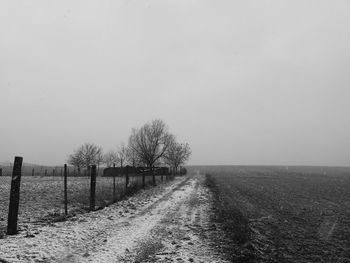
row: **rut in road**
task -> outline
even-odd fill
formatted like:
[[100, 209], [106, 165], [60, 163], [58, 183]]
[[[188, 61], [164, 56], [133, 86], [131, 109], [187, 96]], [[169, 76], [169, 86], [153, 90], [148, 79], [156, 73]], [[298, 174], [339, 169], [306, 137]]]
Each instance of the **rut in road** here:
[[136, 258], [133, 254], [129, 261], [121, 261], [124, 262], [193, 262], [226, 262], [218, 252], [214, 248], [216, 244], [212, 244], [211, 236], [217, 231], [210, 222], [209, 217], [212, 211], [209, 202], [210, 193], [207, 189], [203, 187], [204, 176], [196, 176], [187, 182], [189, 187], [178, 189], [184, 192], [181, 196], [181, 200], [167, 210], [157, 226], [150, 231], [150, 236], [145, 240], [140, 243], [138, 250], [136, 250]]

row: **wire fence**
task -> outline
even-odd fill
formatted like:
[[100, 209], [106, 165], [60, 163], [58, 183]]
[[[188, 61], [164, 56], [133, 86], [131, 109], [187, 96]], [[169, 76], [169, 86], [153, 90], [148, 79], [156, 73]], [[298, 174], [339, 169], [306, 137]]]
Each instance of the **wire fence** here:
[[[46, 224], [50, 222], [61, 221], [68, 217], [76, 214], [90, 211], [91, 191], [91, 174], [87, 171], [83, 171], [79, 173], [72, 167], [68, 167], [67, 172], [67, 199], [65, 199], [64, 190], [64, 167], [36, 167], [25, 165], [22, 166], [21, 176], [19, 206], [18, 218], [19, 230], [27, 224]], [[99, 209], [109, 205], [145, 187], [148, 187], [153, 184], [151, 173], [147, 172], [135, 172], [136, 170], [129, 174], [116, 171], [108, 176], [104, 176], [103, 169], [98, 169], [96, 179], [95, 202], [95, 209]], [[11, 189], [12, 174], [13, 166], [9, 165], [0, 167], [0, 236], [6, 232], [8, 220], [9, 206], [9, 200]], [[159, 174], [158, 172], [155, 176], [157, 184], [170, 178], [169, 173]], [[65, 214], [65, 205], [67, 205], [67, 214]]]

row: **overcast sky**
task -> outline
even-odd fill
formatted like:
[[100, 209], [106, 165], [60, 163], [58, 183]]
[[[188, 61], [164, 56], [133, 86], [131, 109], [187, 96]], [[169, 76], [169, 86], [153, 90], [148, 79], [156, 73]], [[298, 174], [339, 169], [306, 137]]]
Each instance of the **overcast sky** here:
[[85, 142], [93, 142], [102, 146], [106, 151], [127, 140], [132, 128], [156, 118], [162, 118], [179, 140], [190, 144], [193, 152], [190, 164], [350, 165], [350, 2], [343, 0], [332, 1], [310, 0], [289, 1], [274, 0], [226, 0], [171, 0], [49, 1], [24, 1], [5, 0], [0, 2], [0, 161], [12, 161], [15, 155], [23, 156], [25, 162], [56, 165], [65, 163], [69, 153]]

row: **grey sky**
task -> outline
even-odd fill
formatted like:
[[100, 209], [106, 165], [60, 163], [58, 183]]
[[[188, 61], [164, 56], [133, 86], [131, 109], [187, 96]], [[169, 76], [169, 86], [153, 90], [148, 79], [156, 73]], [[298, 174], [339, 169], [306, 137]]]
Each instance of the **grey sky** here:
[[131, 129], [155, 118], [163, 119], [178, 139], [190, 143], [193, 153], [190, 164], [291, 164], [314, 165], [350, 165], [350, 2], [343, 0], [256, 1], [182, 0], [65, 1], [0, 1], [0, 116], [1, 122], [0, 161], [12, 161], [14, 155], [23, 155], [26, 162], [46, 164], [63, 164], [67, 155], [84, 142], [95, 142], [108, 151], [127, 139]]

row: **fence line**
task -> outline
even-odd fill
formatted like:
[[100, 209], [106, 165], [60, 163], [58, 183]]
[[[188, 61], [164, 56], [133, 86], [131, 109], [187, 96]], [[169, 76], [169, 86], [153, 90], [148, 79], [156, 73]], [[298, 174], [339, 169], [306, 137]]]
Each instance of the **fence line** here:
[[[147, 171], [140, 171], [128, 166], [122, 170], [115, 170], [111, 176], [105, 176], [93, 166], [90, 174], [86, 173], [79, 173], [72, 167], [68, 167], [66, 164], [61, 167], [35, 167], [29, 166], [24, 163], [19, 171], [15, 162], [13, 165], [0, 168], [0, 238], [5, 232], [8, 234], [13, 234], [17, 233], [17, 223], [25, 228], [25, 224], [45, 224], [64, 220], [79, 213], [83, 213], [107, 206], [141, 189], [153, 185], [153, 180], [151, 172]], [[168, 173], [156, 173], [155, 175], [157, 184], [163, 182], [165, 175], [165, 181], [174, 178]], [[11, 184], [18, 184], [18, 190], [13, 192], [10, 188]], [[16, 200], [19, 201], [16, 209]], [[9, 199], [10, 194], [12, 199]]]

